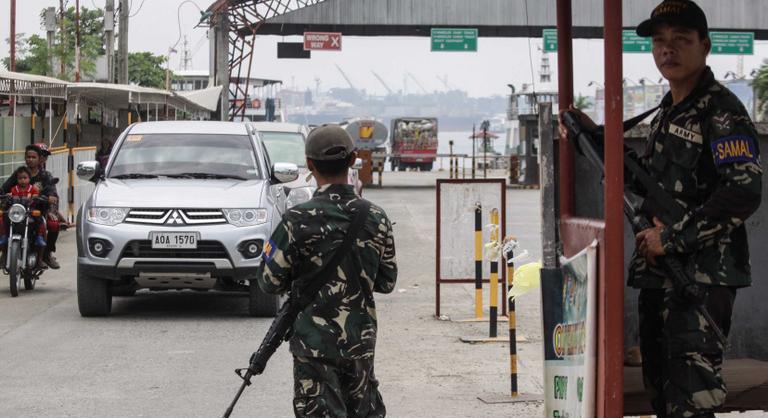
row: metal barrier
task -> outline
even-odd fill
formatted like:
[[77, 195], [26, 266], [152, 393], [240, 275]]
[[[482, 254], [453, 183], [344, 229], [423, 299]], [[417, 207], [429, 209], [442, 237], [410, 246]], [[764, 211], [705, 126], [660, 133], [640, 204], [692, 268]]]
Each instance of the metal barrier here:
[[75, 169], [80, 162], [96, 160], [96, 147], [80, 147], [78, 148], [72, 148], [72, 162], [69, 174], [70, 178], [69, 183], [71, 188], [70, 203], [68, 216], [71, 223], [81, 205], [88, 199], [95, 188], [95, 183], [80, 180], [75, 174]]
[[65, 147], [61, 147], [59, 148], [51, 149], [51, 156], [48, 157], [45, 169], [51, 173], [54, 177], [60, 179], [56, 186], [56, 190], [61, 202], [59, 206], [60, 213], [67, 215], [66, 211], [67, 207], [64, 203], [69, 185], [69, 149]]

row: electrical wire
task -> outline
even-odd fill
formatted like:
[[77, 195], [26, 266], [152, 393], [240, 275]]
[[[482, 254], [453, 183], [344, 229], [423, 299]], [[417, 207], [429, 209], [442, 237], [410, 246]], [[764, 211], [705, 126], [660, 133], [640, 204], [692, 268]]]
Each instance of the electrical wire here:
[[[142, 0], [138, 8], [135, 13], [129, 15], [129, 18], [131, 18], [137, 15], [141, 10], [145, 2], [145, 0]], [[132, 8], [132, 1], [129, 9], [129, 13]]]
[[525, 18], [526, 22], [527, 34], [528, 50], [529, 60], [531, 75], [531, 82], [533, 94], [533, 100], [534, 114], [538, 114], [538, 99], [536, 93], [535, 75], [532, 54], [531, 37], [532, 37], [529, 17], [528, 4], [528, 0], [524, 0]]

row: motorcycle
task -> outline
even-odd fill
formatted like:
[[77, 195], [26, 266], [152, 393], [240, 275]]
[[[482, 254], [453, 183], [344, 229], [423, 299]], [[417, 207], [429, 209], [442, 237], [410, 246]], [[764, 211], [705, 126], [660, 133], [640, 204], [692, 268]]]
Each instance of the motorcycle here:
[[[23, 280], [25, 290], [34, 290], [36, 282], [44, 270], [38, 263], [38, 254], [34, 245], [34, 238], [36, 233], [35, 220], [43, 217], [45, 211], [33, 207], [32, 202], [38, 203], [37, 207], [44, 207], [48, 202], [47, 197], [34, 197], [30, 198], [7, 196], [1, 196], [3, 211], [2, 216], [6, 216], [8, 240], [5, 257], [5, 265], [1, 267], [9, 275], [10, 283], [10, 290], [12, 297], [18, 296], [20, 286]], [[44, 218], [41, 222], [45, 222]]]

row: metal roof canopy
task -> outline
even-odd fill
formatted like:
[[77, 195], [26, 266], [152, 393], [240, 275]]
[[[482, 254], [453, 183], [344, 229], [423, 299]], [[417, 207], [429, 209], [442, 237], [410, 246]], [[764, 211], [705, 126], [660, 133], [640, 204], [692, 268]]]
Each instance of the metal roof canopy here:
[[[278, 16], [266, 19], [258, 29], [258, 34], [281, 35], [300, 35], [307, 31], [334, 31], [353, 36], [430, 36], [430, 29], [437, 26], [466, 27], [478, 28], [480, 37], [540, 37], [544, 28], [553, 28], [556, 24], [556, 1], [521, 0], [325, 0]], [[762, 0], [741, 0], [736, 2], [717, 0], [697, 0], [708, 16], [710, 30], [754, 31], [756, 39], [768, 40], [768, 13]], [[572, 34], [574, 38], [602, 38], [604, 29], [603, 15], [595, 12], [603, 8], [603, 0], [573, 0], [573, 25]], [[623, 28], [632, 28], [647, 18], [660, 0], [623, 0]]]
[[67, 95], [67, 86], [71, 83], [54, 78], [42, 76], [8, 71], [0, 69], [0, 95], [16, 96], [39, 97], [61, 99], [66, 99]]

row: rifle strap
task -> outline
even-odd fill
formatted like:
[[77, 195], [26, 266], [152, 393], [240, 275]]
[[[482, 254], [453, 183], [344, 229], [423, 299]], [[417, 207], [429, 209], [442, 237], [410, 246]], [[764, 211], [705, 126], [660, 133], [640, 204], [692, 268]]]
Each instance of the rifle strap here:
[[[298, 311], [305, 309], [315, 298], [317, 294], [323, 286], [329, 282], [331, 278], [335, 276], [338, 269], [345, 256], [349, 254], [352, 249], [353, 242], [357, 239], [358, 235], [364, 224], [370, 210], [371, 203], [364, 199], [360, 199], [361, 203], [352, 206], [357, 208], [357, 212], [348, 229], [344, 240], [335, 252], [327, 264], [322, 267], [318, 272], [302, 276], [294, 280], [294, 283], [301, 283], [307, 279], [308, 285], [294, 296], [296, 301], [295, 308]], [[292, 293], [296, 291], [295, 286]]]
[[658, 110], [661, 106], [657, 106], [641, 114], [634, 117], [623, 122], [623, 127], [624, 133], [632, 129], [649, 116]]

